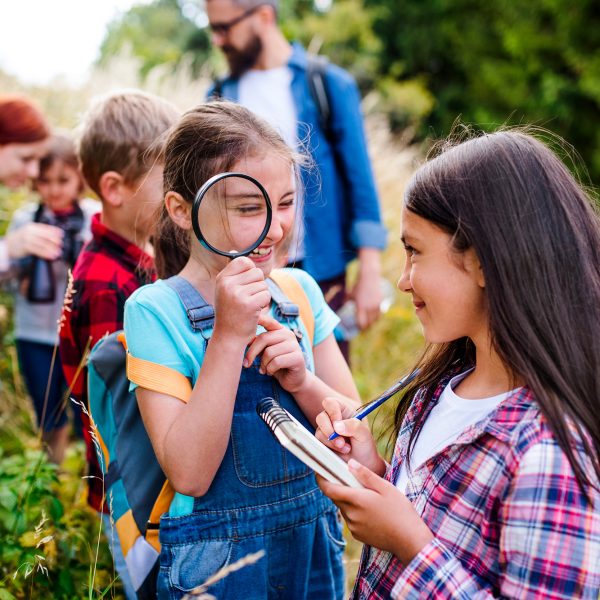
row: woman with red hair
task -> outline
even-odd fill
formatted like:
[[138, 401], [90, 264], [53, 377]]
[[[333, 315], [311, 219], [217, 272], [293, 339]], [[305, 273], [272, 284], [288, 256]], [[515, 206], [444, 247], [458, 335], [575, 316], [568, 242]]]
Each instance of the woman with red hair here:
[[39, 168], [39, 161], [46, 151], [46, 146], [50, 133], [50, 128], [40, 109], [27, 98], [18, 96], [0, 96], [0, 182], [11, 188], [16, 188], [26, 183], [37, 176]]
[[[40, 160], [46, 152], [51, 134], [50, 126], [42, 112], [33, 101], [24, 96], [10, 95], [0, 95], [0, 184], [15, 189], [38, 177]], [[30, 223], [16, 234], [10, 234], [0, 241], [0, 275], [5, 274], [10, 270], [11, 262], [29, 255], [34, 255], [51, 261], [58, 257], [62, 249], [62, 232], [59, 228], [41, 223]]]

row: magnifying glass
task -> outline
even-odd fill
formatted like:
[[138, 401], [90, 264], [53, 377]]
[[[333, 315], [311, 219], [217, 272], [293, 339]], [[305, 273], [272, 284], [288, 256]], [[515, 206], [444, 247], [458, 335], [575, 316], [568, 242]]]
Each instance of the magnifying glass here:
[[210, 251], [225, 257], [234, 258], [248, 255], [260, 245], [266, 237], [270, 227], [272, 218], [272, 205], [266, 190], [260, 182], [247, 174], [236, 172], [223, 172], [212, 177], [203, 184], [196, 194], [193, 203], [191, 217], [194, 233], [201, 244]]

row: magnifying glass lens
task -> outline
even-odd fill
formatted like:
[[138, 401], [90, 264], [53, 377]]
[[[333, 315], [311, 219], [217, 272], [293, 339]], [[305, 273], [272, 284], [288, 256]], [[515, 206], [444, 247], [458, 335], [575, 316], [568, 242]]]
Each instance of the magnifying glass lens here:
[[199, 199], [197, 219], [201, 242], [212, 250], [225, 255], [234, 256], [247, 254], [261, 243], [267, 232], [270, 219], [270, 204], [263, 189], [253, 179], [233, 174], [214, 181], [204, 189], [204, 193]]

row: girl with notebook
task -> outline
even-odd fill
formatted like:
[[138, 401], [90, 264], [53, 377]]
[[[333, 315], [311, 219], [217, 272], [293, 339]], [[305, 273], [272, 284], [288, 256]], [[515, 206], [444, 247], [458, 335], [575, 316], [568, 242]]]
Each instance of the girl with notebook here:
[[368, 598], [586, 598], [597, 600], [600, 583], [600, 373], [600, 221], [592, 201], [556, 155], [538, 139], [515, 130], [480, 136], [451, 147], [419, 169], [408, 185], [402, 210], [402, 238], [406, 251], [406, 265], [397, 286], [411, 296], [429, 346], [418, 365], [419, 373], [403, 395], [396, 411], [397, 440], [391, 466], [379, 456], [366, 422], [351, 419], [352, 411], [335, 399], [328, 399], [317, 419], [324, 440], [335, 431], [342, 437], [328, 443], [349, 461], [350, 470], [366, 489], [355, 489], [320, 481], [321, 488], [341, 509], [354, 536], [365, 544], [352, 598]]

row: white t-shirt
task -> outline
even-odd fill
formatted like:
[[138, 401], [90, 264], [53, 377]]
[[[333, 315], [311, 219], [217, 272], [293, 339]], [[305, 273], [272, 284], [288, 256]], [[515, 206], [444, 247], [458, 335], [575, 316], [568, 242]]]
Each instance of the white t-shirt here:
[[[466, 371], [452, 378], [442, 393], [437, 404], [433, 408], [424, 423], [415, 443], [410, 459], [411, 472], [415, 471], [430, 458], [454, 442], [466, 428], [482, 420], [489, 414], [504, 400], [515, 392], [515, 390], [490, 397], [481, 399], [464, 399], [455, 394], [454, 389], [458, 384], [470, 371]], [[395, 487], [406, 493], [409, 477], [406, 461], [402, 464]]]
[[288, 65], [265, 70], [248, 70], [239, 78], [239, 103], [259, 115], [275, 127], [290, 147], [296, 149], [298, 145], [297, 134], [297, 113], [291, 90], [292, 72]]
[[[297, 126], [298, 116], [291, 89], [291, 85], [293, 74], [288, 65], [265, 70], [248, 70], [239, 78], [239, 103], [263, 118], [275, 128], [291, 148], [298, 150]], [[301, 260], [304, 256], [303, 237], [302, 198], [299, 192], [297, 199], [296, 227], [290, 244], [288, 262]]]

